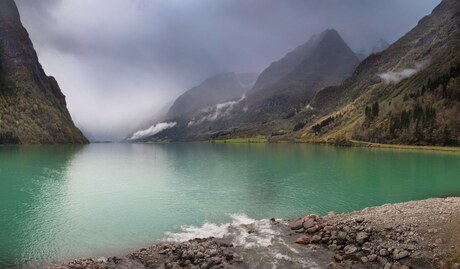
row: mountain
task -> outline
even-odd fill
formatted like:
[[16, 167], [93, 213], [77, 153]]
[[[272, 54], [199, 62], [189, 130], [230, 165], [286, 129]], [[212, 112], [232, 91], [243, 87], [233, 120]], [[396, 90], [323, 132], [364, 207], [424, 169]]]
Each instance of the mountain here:
[[361, 61], [368, 57], [371, 54], [380, 52], [388, 48], [390, 45], [388, 42], [383, 39], [379, 39], [376, 43], [371, 46], [370, 49], [362, 49], [355, 52], [355, 53], [359, 59]]
[[[278, 61], [272, 64], [265, 70], [260, 75], [253, 90], [249, 92], [247, 97], [241, 105], [249, 108], [242, 116], [244, 121], [251, 123], [258, 122], [265, 122], [287, 117], [301, 110], [314, 96], [316, 92], [327, 86], [333, 85], [338, 83], [352, 73], [355, 67], [359, 64], [359, 60], [354, 53], [340, 36], [337, 31], [330, 29], [313, 36], [308, 42], [294, 50]], [[290, 69], [288, 73], [284, 74], [287, 69]], [[293, 69], [287, 68], [294, 66]]]
[[371, 50], [371, 53], [377, 53], [382, 51], [388, 48], [391, 45], [388, 42], [383, 39], [379, 39], [373, 46]]
[[355, 52], [355, 53], [359, 60], [361, 61], [368, 57], [369, 55], [369, 53], [364, 49], [362, 49]]
[[46, 75], [39, 61], [27, 32], [21, 23], [18, 10], [13, 0], [1, 0], [0, 5], [0, 144], [42, 144], [65, 143], [87, 143], [88, 141], [75, 126], [67, 109], [65, 98], [54, 78]]
[[310, 38], [308, 42], [298, 47], [279, 60], [273, 63], [263, 71], [257, 80], [252, 92], [266, 91], [279, 91], [288, 88], [292, 91], [312, 92], [316, 92], [324, 84], [332, 84], [336, 83], [351, 73], [359, 62], [355, 54], [335, 30], [329, 29]]
[[199, 85], [188, 90], [176, 99], [174, 103], [168, 111], [166, 118], [175, 118], [189, 115], [189, 114], [212, 105], [228, 101], [237, 98], [239, 98], [253, 86], [256, 78], [257, 78], [257, 74], [251, 73], [239, 74], [233, 73], [224, 73], [215, 75], [207, 79]]
[[458, 145], [460, 132], [460, 54], [460, 2], [456, 0], [443, 0], [429, 15], [420, 20], [414, 28], [385, 50], [371, 55], [360, 63], [352, 75], [337, 86], [328, 87], [318, 92], [309, 105], [313, 109], [298, 123], [306, 126], [294, 134], [290, 134], [291, 138], [303, 141], [313, 140], [332, 141], [338, 138], [387, 143], [430, 145]]
[[[196, 113], [187, 113], [185, 117], [170, 117], [170, 120], [178, 123], [169, 129], [156, 133], [155, 138], [162, 140], [205, 140], [211, 138], [219, 138], [247, 136], [269, 135], [279, 130], [292, 129], [302, 110], [321, 88], [339, 83], [343, 79], [350, 75], [358, 64], [359, 60], [354, 53], [335, 30], [327, 30], [319, 34], [315, 35], [306, 43], [296, 48], [265, 69], [258, 78], [253, 88], [243, 98], [235, 98], [224, 103], [210, 102], [206, 103], [207, 109], [201, 110]], [[181, 103], [177, 102], [177, 107], [185, 107], [189, 99], [184, 98]]]

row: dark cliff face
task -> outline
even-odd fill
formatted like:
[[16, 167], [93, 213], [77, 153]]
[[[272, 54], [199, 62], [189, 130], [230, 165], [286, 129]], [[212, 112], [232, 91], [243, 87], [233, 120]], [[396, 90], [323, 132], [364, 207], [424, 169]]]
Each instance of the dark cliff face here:
[[66, 107], [65, 97], [61, 91], [56, 80], [52, 77], [46, 75], [39, 61], [27, 32], [21, 23], [18, 10], [13, 0], [1, 0], [0, 5], [0, 143], [42, 144], [65, 143], [87, 143], [87, 140], [75, 126]]

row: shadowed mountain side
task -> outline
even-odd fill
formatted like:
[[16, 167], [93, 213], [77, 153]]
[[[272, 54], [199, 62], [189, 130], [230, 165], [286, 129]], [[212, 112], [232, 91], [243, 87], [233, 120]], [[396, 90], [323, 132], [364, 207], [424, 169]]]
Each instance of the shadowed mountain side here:
[[268, 135], [280, 129], [293, 129], [294, 121], [299, 112], [302, 111], [317, 91], [327, 86], [337, 84], [354, 70], [360, 61], [335, 30], [327, 30], [314, 36], [306, 43], [298, 47], [281, 59], [271, 64], [259, 77], [253, 89], [247, 93], [246, 97], [234, 99], [226, 103], [215, 104], [209, 108], [194, 114], [190, 114], [186, 117], [176, 117], [172, 120], [178, 123], [175, 127], [157, 134], [153, 139], [180, 141], [211, 139], [226, 137], [245, 136]]
[[318, 93], [309, 105], [314, 109], [303, 118], [306, 128], [294, 136], [302, 140], [332, 140], [342, 136], [367, 141], [387, 143], [457, 145], [460, 132], [459, 116], [460, 106], [460, 2], [453, 0], [444, 0], [433, 10], [432, 14], [421, 19], [415, 27], [386, 50], [368, 57], [358, 66], [353, 75], [337, 86], [328, 87]]
[[67, 109], [65, 98], [54, 78], [45, 74], [26, 30], [22, 26], [17, 8], [13, 0], [1, 0], [0, 5], [0, 144], [43, 144], [66, 143], [87, 143], [86, 139], [75, 126]]

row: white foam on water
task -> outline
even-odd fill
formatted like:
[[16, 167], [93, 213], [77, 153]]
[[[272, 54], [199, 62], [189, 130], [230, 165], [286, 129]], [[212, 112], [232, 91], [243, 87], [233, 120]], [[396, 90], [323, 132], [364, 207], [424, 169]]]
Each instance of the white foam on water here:
[[189, 226], [182, 226], [181, 228], [182, 232], [176, 233], [166, 233], [167, 236], [166, 241], [175, 242], [183, 242], [197, 238], [206, 238], [210, 237], [221, 238], [228, 234], [228, 229], [230, 225], [229, 223], [220, 225], [206, 222], [201, 227]]
[[95, 261], [99, 262], [106, 263], [108, 259], [105, 257], [102, 256], [96, 259], [98, 260]]
[[276, 253], [274, 256], [275, 259], [280, 260], [285, 260], [289, 261], [292, 259], [288, 256], [280, 253]]
[[182, 242], [197, 238], [206, 238], [210, 237], [219, 238], [229, 238], [233, 245], [247, 248], [258, 247], [267, 247], [272, 245], [272, 241], [279, 233], [274, 230], [271, 225], [270, 220], [260, 220], [258, 221], [243, 214], [230, 214], [231, 222], [229, 223], [219, 224], [206, 222], [201, 227], [191, 226], [181, 226], [182, 231], [177, 233], [166, 233], [166, 241], [175, 242]]
[[200, 227], [194, 226], [185, 226], [181, 227], [181, 231], [177, 233], [167, 233], [165, 241], [176, 242], [182, 242], [197, 238], [204, 238], [213, 237], [227, 240], [235, 246], [247, 249], [248, 252], [243, 251], [242, 256], [251, 255], [255, 260], [255, 268], [260, 268], [260, 261], [263, 261], [262, 265], [266, 268], [285, 268], [290, 265], [295, 264], [303, 268], [318, 268], [318, 265], [300, 253], [295, 247], [284, 241], [279, 231], [279, 224], [283, 225], [287, 225], [285, 221], [277, 220], [278, 225], [274, 225], [269, 219], [257, 220], [253, 219], [243, 214], [230, 214], [231, 222], [219, 224], [206, 222]]

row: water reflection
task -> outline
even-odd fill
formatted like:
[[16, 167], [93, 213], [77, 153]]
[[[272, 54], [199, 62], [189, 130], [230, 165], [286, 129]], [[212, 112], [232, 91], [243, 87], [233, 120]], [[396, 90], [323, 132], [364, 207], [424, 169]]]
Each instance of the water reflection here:
[[459, 173], [460, 155], [332, 147], [306, 145], [219, 145], [192, 143], [161, 145], [122, 144], [98, 144], [81, 147], [0, 147], [0, 267], [9, 267], [13, 264], [39, 265], [43, 262], [54, 262], [81, 257], [121, 254], [152, 243], [164, 236], [165, 231], [178, 231], [183, 224], [200, 225], [206, 220], [213, 222], [227, 222], [231, 213], [243, 213], [253, 218], [292, 217], [312, 212], [349, 211], [379, 204], [446, 195], [460, 189]]
[[55, 251], [49, 247], [43, 248], [38, 247], [44, 243], [41, 229], [45, 223], [50, 231], [61, 225], [56, 223], [53, 228], [53, 221], [59, 221], [53, 217], [56, 216], [54, 204], [60, 204], [63, 198], [62, 189], [65, 184], [65, 177], [68, 166], [74, 156], [82, 150], [82, 146], [55, 147], [51, 146], [24, 146], [20, 147], [0, 147], [0, 213], [1, 217], [0, 222], [0, 267], [4, 267], [11, 263], [35, 260], [39, 257], [49, 257], [58, 253], [49, 253]]

